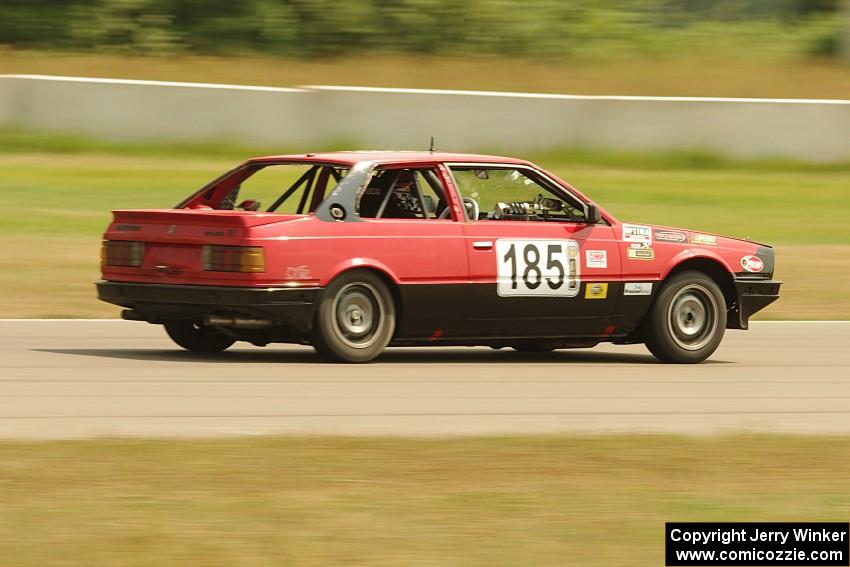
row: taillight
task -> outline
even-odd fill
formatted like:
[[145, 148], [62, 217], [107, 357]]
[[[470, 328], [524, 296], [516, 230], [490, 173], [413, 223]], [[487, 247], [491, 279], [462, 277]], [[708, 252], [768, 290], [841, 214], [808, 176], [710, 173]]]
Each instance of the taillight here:
[[102, 242], [101, 255], [101, 262], [102, 266], [139, 267], [142, 263], [145, 246], [144, 242], [132, 241], [125, 241], [107, 240]]
[[223, 246], [217, 245], [205, 245], [202, 253], [203, 265], [203, 270], [208, 271], [237, 272], [265, 272], [264, 252], [262, 247]]

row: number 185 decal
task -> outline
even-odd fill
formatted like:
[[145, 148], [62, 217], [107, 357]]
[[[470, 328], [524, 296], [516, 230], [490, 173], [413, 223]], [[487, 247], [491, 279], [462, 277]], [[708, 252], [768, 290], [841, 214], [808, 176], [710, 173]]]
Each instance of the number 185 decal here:
[[496, 241], [497, 269], [497, 292], [499, 296], [554, 296], [573, 297], [577, 295], [580, 289], [579, 268], [579, 248], [577, 242], [572, 240], [511, 240], [501, 239]]

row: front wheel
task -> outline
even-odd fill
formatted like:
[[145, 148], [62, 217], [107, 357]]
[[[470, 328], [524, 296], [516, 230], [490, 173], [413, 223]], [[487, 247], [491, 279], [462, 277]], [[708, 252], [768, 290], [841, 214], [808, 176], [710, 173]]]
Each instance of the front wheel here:
[[652, 354], [661, 361], [673, 363], [699, 363], [708, 358], [718, 347], [724, 335], [727, 319], [725, 299], [717, 283], [702, 272], [688, 271], [676, 275], [665, 283], [652, 305], [645, 321], [645, 337], [646, 345]]
[[200, 325], [191, 321], [173, 321], [164, 323], [165, 330], [171, 339], [177, 344], [183, 348], [190, 351], [207, 353], [222, 352], [234, 344], [235, 340], [220, 330], [213, 327]]
[[370, 271], [356, 270], [341, 275], [326, 288], [318, 307], [312, 342], [317, 351], [323, 356], [334, 361], [358, 363], [370, 361], [379, 355], [391, 340], [395, 329], [395, 306], [389, 290], [380, 277]]

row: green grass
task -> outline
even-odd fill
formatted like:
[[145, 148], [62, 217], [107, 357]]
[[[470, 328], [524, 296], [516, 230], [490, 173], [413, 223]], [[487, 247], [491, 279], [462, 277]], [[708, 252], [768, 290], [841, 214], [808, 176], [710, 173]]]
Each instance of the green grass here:
[[850, 244], [850, 231], [846, 230], [846, 220], [850, 211], [850, 171], [816, 171], [670, 170], [654, 171], [612, 168], [556, 166], [556, 171], [572, 183], [587, 192], [620, 219], [687, 227], [774, 244]]
[[[779, 274], [787, 283], [782, 300], [765, 313], [766, 317], [821, 318], [850, 317], [850, 235], [845, 224], [850, 215], [850, 164], [838, 164], [827, 167], [784, 161], [735, 162], [709, 156], [683, 153], [640, 155], [561, 151], [530, 157], [582, 190], [620, 219], [677, 226], [741, 237], [777, 245]], [[5, 252], [0, 258], [0, 290], [7, 299], [0, 308], [0, 316], [114, 316], [117, 310], [94, 300], [92, 282], [98, 278], [99, 240], [113, 209], [170, 207], [209, 180], [249, 156], [287, 151], [270, 148], [244, 148], [223, 144], [188, 145], [110, 144], [72, 137], [0, 132], [0, 191], [5, 211], [0, 237]]]
[[665, 521], [845, 521], [850, 507], [850, 438], [763, 436], [688, 438], [660, 436], [563, 437], [545, 436], [429, 440], [330, 438], [270, 438], [176, 441], [123, 440], [0, 444], [0, 565], [28, 566], [101, 565], [117, 566], [222, 565], [593, 565], [662, 565]]
[[[734, 161], [707, 154], [682, 153], [638, 154], [566, 151], [529, 156], [589, 195], [621, 219], [678, 225], [778, 244], [850, 244], [850, 231], [845, 230], [846, 219], [850, 217], [850, 164], [817, 165], [784, 160]], [[0, 159], [4, 174], [0, 182], [0, 189], [11, 205], [30, 195], [38, 200], [39, 207], [22, 206], [5, 221], [15, 232], [31, 230], [40, 234], [55, 233], [95, 236], [102, 228], [109, 209], [170, 206], [213, 177], [249, 156], [292, 151], [287, 149], [241, 147], [222, 143], [192, 144], [116, 144], [69, 136], [0, 131]]]

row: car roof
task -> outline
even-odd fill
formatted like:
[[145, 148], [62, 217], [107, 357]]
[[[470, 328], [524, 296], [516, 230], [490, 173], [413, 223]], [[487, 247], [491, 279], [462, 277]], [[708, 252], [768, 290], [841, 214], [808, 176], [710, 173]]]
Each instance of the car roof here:
[[251, 158], [249, 162], [266, 162], [270, 161], [291, 162], [318, 162], [345, 165], [351, 166], [360, 162], [393, 163], [408, 163], [412, 164], [423, 163], [448, 162], [496, 163], [518, 165], [529, 165], [528, 161], [500, 156], [473, 154], [441, 152], [415, 151], [381, 151], [349, 151], [323, 152], [299, 154], [274, 155]]

